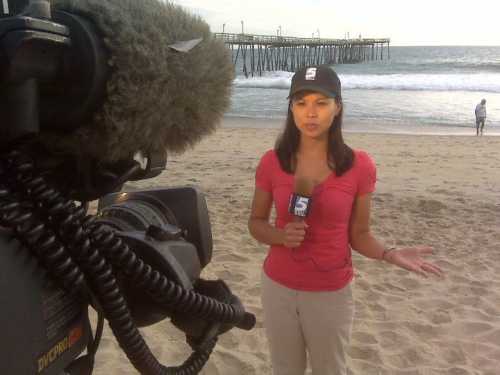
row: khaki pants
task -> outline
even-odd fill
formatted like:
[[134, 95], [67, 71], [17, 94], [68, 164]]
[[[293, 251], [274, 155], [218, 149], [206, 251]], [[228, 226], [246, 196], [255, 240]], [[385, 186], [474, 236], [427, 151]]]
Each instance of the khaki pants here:
[[299, 291], [287, 288], [273, 281], [262, 271], [262, 301], [264, 316], [264, 324], [269, 344], [274, 375], [304, 375], [306, 367], [306, 351], [309, 355], [313, 375], [346, 375], [346, 348], [349, 342], [354, 312], [354, 306], [350, 284], [338, 291], [316, 292]]

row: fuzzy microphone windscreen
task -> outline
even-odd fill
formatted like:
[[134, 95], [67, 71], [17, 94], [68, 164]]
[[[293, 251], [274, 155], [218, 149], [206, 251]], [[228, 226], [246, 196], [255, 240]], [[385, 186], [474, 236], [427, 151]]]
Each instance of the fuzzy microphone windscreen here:
[[[109, 54], [110, 73], [103, 102], [90, 119], [69, 134], [51, 133], [45, 136], [45, 143], [65, 152], [83, 154], [107, 162], [129, 158], [137, 151], [160, 151], [183, 152], [215, 129], [230, 102], [231, 87], [234, 71], [229, 51], [220, 40], [215, 40], [206, 23], [200, 18], [173, 4], [159, 0], [52, 0], [53, 10], [76, 14], [90, 21], [102, 37], [105, 48]], [[202, 37], [201, 42], [185, 54], [168, 47], [180, 41], [187, 41]]]

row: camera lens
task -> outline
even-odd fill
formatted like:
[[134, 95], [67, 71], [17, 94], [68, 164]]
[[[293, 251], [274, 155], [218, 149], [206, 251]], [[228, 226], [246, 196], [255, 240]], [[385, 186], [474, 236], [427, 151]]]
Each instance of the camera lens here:
[[99, 214], [99, 221], [102, 223], [120, 231], [146, 231], [151, 225], [161, 227], [172, 225], [177, 226], [177, 221], [171, 210], [159, 200], [146, 194], [134, 195], [134, 199], [127, 199], [126, 194], [122, 201], [103, 208]]

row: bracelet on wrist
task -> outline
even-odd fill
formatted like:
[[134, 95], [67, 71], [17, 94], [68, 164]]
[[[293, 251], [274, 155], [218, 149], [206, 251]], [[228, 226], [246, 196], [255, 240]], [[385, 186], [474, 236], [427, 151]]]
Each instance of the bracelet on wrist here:
[[382, 261], [386, 260], [386, 256], [391, 252], [397, 248], [395, 247], [390, 247], [388, 248], [383, 250], [383, 252], [381, 258]]

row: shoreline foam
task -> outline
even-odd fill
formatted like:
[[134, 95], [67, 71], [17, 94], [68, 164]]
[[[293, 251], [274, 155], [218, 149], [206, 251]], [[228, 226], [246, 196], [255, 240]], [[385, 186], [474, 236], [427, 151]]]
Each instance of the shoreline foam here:
[[[476, 136], [476, 129], [471, 125], [470, 127], [460, 126], [428, 125], [405, 125], [393, 121], [386, 123], [375, 121], [366, 120], [360, 121], [344, 119], [343, 130], [347, 133], [389, 134], [410, 135], [464, 136]], [[259, 128], [282, 129], [286, 118], [274, 118], [270, 119], [266, 118], [257, 118], [241, 116], [225, 116], [221, 126], [224, 128]], [[500, 128], [486, 125], [483, 136], [500, 136]]]

